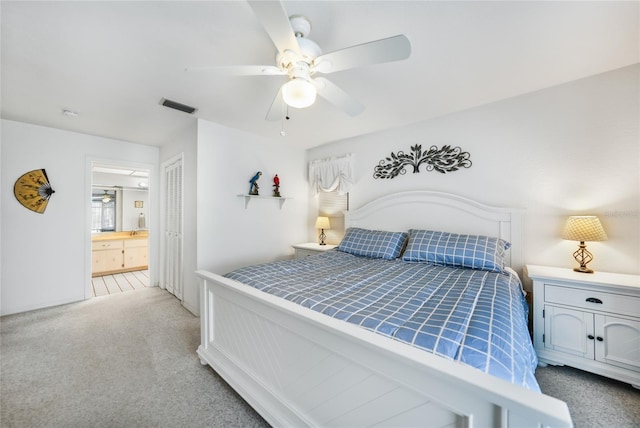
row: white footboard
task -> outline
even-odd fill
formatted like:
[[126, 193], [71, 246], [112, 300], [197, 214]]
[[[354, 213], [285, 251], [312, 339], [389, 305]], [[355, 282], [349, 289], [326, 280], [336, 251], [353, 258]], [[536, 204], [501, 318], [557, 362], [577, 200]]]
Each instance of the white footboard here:
[[210, 365], [259, 413], [273, 426], [344, 426], [510, 427], [573, 426], [565, 402], [517, 386], [470, 368], [315, 312], [212, 273], [198, 271], [201, 282], [201, 343], [198, 354], [202, 362]]

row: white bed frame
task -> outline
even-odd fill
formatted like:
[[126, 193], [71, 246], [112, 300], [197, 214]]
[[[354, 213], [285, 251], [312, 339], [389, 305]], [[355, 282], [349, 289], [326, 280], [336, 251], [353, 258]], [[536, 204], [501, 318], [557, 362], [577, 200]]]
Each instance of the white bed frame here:
[[[407, 345], [313, 311], [210, 272], [197, 271], [201, 284], [201, 344], [197, 351], [202, 363], [211, 365], [271, 426], [326, 426], [349, 427], [378, 426], [411, 427], [517, 427], [572, 426], [568, 408], [564, 402], [504, 381], [474, 369], [419, 350]], [[346, 214], [346, 226], [399, 231], [418, 228], [497, 236], [511, 241], [510, 262], [517, 271], [522, 268], [522, 210], [490, 207], [455, 195], [424, 191], [395, 194], [378, 199]]]

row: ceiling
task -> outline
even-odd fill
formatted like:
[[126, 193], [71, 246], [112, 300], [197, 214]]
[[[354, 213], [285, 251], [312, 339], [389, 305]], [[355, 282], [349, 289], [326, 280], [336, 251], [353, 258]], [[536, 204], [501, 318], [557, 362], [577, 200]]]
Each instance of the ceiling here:
[[[292, 142], [305, 148], [362, 134], [405, 125], [604, 72], [639, 62], [639, 2], [547, 2], [317, 1], [283, 2], [288, 14], [305, 14], [313, 25], [309, 36], [326, 52], [404, 33], [412, 44], [410, 59], [342, 71], [325, 76], [364, 104], [367, 110], [352, 118], [320, 98], [310, 109], [292, 109], [286, 123], [264, 121], [266, 113], [285, 76], [236, 77], [215, 75], [207, 72], [186, 72], [184, 68], [212, 65], [274, 64], [275, 48], [246, 1], [36, 2], [1, 1], [1, 114], [3, 118], [149, 145], [163, 146], [193, 126], [196, 117], [270, 138]], [[162, 97], [196, 107], [198, 112], [191, 115], [161, 106]], [[62, 114], [65, 108], [78, 116]], [[279, 136], [283, 125], [287, 136]]]

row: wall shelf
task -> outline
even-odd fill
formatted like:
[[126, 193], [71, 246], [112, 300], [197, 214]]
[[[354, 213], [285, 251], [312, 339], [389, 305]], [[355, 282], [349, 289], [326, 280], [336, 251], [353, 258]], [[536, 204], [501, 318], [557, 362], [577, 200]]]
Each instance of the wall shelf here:
[[281, 209], [287, 199], [293, 199], [291, 198], [283, 197], [265, 196], [255, 195], [239, 194], [238, 197], [240, 197], [244, 198], [245, 202], [245, 209], [247, 209], [250, 201], [252, 198], [259, 199], [267, 199], [276, 200], [278, 201], [280, 205], [280, 209]]

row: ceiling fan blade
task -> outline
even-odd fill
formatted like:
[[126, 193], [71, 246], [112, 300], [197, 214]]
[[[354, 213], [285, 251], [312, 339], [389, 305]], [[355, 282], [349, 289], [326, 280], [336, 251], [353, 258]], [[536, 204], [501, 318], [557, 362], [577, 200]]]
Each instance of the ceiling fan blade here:
[[407, 37], [403, 35], [398, 35], [392, 37], [366, 43], [346, 48], [319, 56], [315, 61], [315, 65], [314, 70], [322, 73], [330, 73], [343, 70], [367, 65], [401, 60], [409, 58], [411, 51], [411, 45]]
[[268, 121], [278, 121], [284, 118], [286, 114], [287, 107], [282, 95], [282, 86], [281, 86], [273, 101], [271, 106], [265, 118]]
[[277, 67], [269, 65], [239, 65], [237, 66], [206, 66], [185, 68], [185, 71], [190, 72], [206, 72], [223, 75], [242, 76], [269, 75], [285, 75], [286, 72]]
[[281, 2], [277, 1], [249, 0], [248, 2], [257, 17], [262, 24], [268, 34], [279, 52], [284, 52], [288, 50], [300, 54], [300, 49], [297, 41], [290, 24], [288, 16]]
[[343, 90], [329, 80], [322, 77], [318, 77], [313, 80], [314, 84], [316, 87], [317, 93], [331, 103], [342, 109], [344, 111], [351, 116], [355, 116], [363, 112], [365, 109], [364, 105], [354, 98], [352, 97]]

